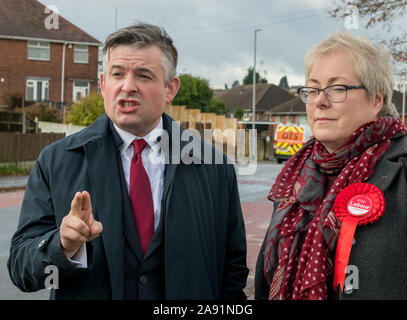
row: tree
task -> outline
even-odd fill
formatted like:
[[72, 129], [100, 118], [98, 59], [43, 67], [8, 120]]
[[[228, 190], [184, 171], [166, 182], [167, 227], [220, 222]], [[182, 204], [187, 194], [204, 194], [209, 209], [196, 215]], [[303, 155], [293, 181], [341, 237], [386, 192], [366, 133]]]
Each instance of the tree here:
[[84, 125], [86, 126], [92, 123], [101, 115], [105, 112], [104, 107], [104, 103], [102, 95], [99, 93], [97, 94], [92, 94], [82, 99], [78, 102], [72, 105], [72, 109], [69, 113], [67, 119], [67, 123], [72, 123], [78, 125]]
[[202, 112], [212, 112], [218, 114], [216, 115], [221, 115], [226, 114], [226, 107], [224, 102], [219, 100], [217, 100], [214, 98], [212, 98], [210, 104], [203, 109]]
[[234, 88], [240, 85], [240, 84], [238, 80], [235, 80], [232, 84], [232, 86], [230, 87]]
[[213, 92], [209, 86], [208, 80], [198, 77], [193, 76], [188, 74], [181, 74], [179, 77], [181, 82], [180, 89], [177, 95], [172, 102], [173, 105], [185, 105], [189, 109], [201, 109], [202, 112], [215, 112], [219, 114], [225, 114], [226, 112], [224, 106], [216, 100], [213, 96]]
[[[377, 25], [381, 25], [389, 31], [391, 30], [395, 19], [404, 15], [407, 4], [407, 0], [355, 0], [351, 1], [345, 0], [339, 0], [335, 2], [337, 7], [329, 12], [334, 18], [345, 19], [350, 19], [355, 13], [352, 9], [357, 8], [356, 12], [361, 18], [368, 18], [365, 28], [367, 29], [370, 27]], [[407, 63], [407, 31], [402, 34], [396, 35], [389, 40], [383, 40], [382, 42], [388, 47], [396, 61]]]
[[[253, 84], [253, 70], [255, 70], [251, 67], [247, 69], [247, 73], [243, 80], [243, 85], [248, 85]], [[258, 83], [260, 78], [260, 76], [258, 72], [256, 70], [256, 83]]]
[[213, 92], [210, 88], [207, 80], [187, 74], [183, 74], [179, 76], [180, 80], [180, 87], [179, 91], [173, 101], [173, 105], [184, 105], [190, 109], [201, 109], [209, 104], [213, 96]]
[[283, 76], [280, 80], [279, 87], [283, 88], [284, 89], [289, 89], [288, 80], [287, 81], [287, 76]]
[[241, 120], [241, 119], [243, 116], [245, 111], [244, 110], [242, 107], [239, 107], [235, 109], [234, 112], [234, 118], [237, 118], [235, 119]]
[[62, 121], [60, 114], [56, 108], [52, 108], [48, 107], [46, 103], [37, 102], [37, 103], [28, 107], [25, 107], [25, 111], [33, 118], [37, 118], [40, 121], [53, 122], [57, 123], [61, 123]]

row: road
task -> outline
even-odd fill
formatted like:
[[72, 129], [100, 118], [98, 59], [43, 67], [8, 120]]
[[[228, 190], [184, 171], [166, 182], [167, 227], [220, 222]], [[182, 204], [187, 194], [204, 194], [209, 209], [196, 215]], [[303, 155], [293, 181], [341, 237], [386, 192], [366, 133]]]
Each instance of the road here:
[[48, 299], [49, 291], [45, 289], [34, 293], [26, 293], [21, 291], [12, 284], [7, 269], [7, 260], [9, 253], [10, 244], [11, 238], [17, 227], [18, 220], [21, 202], [24, 192], [19, 190], [18, 192], [0, 193], [0, 300], [41, 300]]
[[[238, 184], [244, 219], [246, 228], [247, 246], [248, 250], [247, 257], [247, 261], [250, 272], [249, 274], [247, 287], [245, 291], [249, 298], [253, 300], [253, 292], [254, 270], [258, 252], [267, 229], [272, 210], [272, 203], [267, 200], [268, 193], [277, 175], [283, 166], [274, 162], [258, 162], [256, 172], [251, 175], [238, 175]], [[16, 191], [14, 192], [4, 192], [0, 193], [0, 300], [41, 300], [48, 299], [49, 291], [45, 289], [34, 293], [25, 293], [21, 291], [13, 285], [9, 277], [6, 264], [9, 252], [11, 238], [16, 229], [22, 200], [25, 191]]]

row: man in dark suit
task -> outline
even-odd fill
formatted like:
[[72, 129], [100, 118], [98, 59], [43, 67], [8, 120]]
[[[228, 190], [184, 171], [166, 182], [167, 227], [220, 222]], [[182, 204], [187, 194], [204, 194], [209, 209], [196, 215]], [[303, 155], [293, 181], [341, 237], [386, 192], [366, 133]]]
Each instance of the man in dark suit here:
[[177, 51], [167, 33], [155, 25], [137, 24], [117, 31], [108, 37], [104, 47], [103, 72], [100, 82], [106, 113], [84, 130], [46, 147], [41, 153], [29, 178], [22, 206], [18, 228], [12, 239], [8, 267], [12, 282], [23, 291], [34, 291], [44, 288], [48, 274], [46, 268], [51, 265], [58, 271], [58, 288], [51, 291], [52, 299], [245, 299], [244, 289], [247, 279], [245, 231], [234, 168], [222, 153], [223, 164], [204, 164], [204, 153], [208, 151], [214, 160], [217, 150], [200, 140], [195, 140], [193, 155], [188, 141], [181, 139], [184, 129], [164, 113], [164, 108], [177, 94], [180, 84], [176, 75]]

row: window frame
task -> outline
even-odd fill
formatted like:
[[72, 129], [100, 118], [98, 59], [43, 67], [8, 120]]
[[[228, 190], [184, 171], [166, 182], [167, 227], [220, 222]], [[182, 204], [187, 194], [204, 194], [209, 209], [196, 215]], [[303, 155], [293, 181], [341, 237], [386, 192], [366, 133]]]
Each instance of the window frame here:
[[[51, 53], [50, 55], [51, 48], [51, 44], [50, 42], [40, 41], [27, 41], [27, 60], [42, 61], [50, 61], [51, 59]], [[30, 57], [30, 48], [33, 49], [40, 49], [47, 50], [47, 58]]]
[[[42, 102], [46, 102], [49, 101], [50, 89], [50, 80], [45, 78], [44, 79], [38, 78], [31, 78], [27, 77], [26, 80], [25, 100], [28, 101]], [[38, 83], [41, 82], [41, 98], [43, 99], [38, 99], [37, 95], [38, 91]], [[28, 88], [32, 88], [32, 100], [28, 98]]]
[[[89, 47], [90, 46], [86, 45], [75, 44], [74, 47], [74, 63], [83, 64], [89, 64]], [[86, 52], [86, 62], [83, 60], [78, 60], [77, 53], [82, 53]], [[86, 48], [86, 49], [84, 48], [85, 46]], [[80, 48], [81, 47], [83, 48]]]
[[[87, 92], [83, 97], [81, 95], [81, 98], [89, 96], [90, 92], [90, 81], [88, 80], [74, 80], [72, 89], [73, 97], [72, 101], [74, 102], [78, 102], [79, 100], [76, 99], [77, 90], [74, 89], [76, 88], [86, 88]], [[79, 85], [81, 83], [83, 83], [81, 84], [87, 83], [87, 86], [81, 85]], [[75, 84], [79, 84], [77, 85]]]

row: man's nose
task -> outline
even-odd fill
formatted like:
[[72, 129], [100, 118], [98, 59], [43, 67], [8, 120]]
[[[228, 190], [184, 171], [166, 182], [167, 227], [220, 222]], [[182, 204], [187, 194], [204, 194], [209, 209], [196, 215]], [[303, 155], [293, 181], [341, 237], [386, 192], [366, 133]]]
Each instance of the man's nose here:
[[123, 84], [122, 85], [121, 91], [126, 92], [124, 93], [130, 94], [138, 91], [137, 87], [137, 83], [135, 79], [132, 75], [127, 75], [124, 80]]

